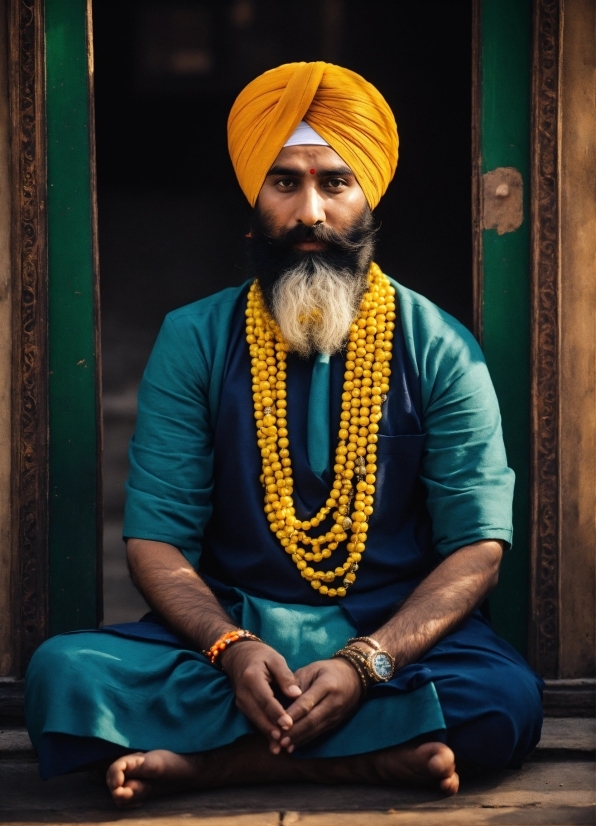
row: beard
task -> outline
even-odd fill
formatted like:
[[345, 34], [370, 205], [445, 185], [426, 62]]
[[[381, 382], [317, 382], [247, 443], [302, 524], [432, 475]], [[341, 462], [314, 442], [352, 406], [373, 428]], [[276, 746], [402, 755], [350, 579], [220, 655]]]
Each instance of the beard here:
[[[367, 274], [374, 255], [376, 229], [371, 211], [367, 207], [347, 231], [339, 232], [323, 225], [307, 226], [299, 225], [283, 233], [275, 233], [271, 217], [255, 209], [248, 246], [249, 274], [258, 280], [267, 308], [277, 322], [290, 349], [305, 358], [316, 352], [332, 355], [344, 346], [351, 324], [359, 312], [360, 304], [368, 285]], [[326, 243], [325, 250], [308, 252], [296, 249], [295, 245], [304, 241], [318, 241]]]

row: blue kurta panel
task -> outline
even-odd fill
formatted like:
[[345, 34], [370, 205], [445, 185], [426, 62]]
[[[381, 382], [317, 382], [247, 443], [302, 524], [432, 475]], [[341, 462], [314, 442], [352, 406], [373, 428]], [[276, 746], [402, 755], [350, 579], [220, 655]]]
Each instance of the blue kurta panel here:
[[[264, 490], [259, 481], [262, 465], [253, 412], [251, 364], [244, 331], [246, 295], [243, 290], [235, 309], [214, 442], [213, 512], [205, 532], [199, 568], [219, 596], [225, 598], [229, 585], [272, 601], [327, 607], [334, 602], [344, 608], [361, 634], [379, 627], [413, 588], [440, 561], [432, 546], [432, 526], [426, 506], [426, 492], [419, 475], [424, 439], [419, 414], [420, 400], [419, 383], [409, 365], [403, 334], [398, 324], [395, 332], [390, 391], [384, 406], [378, 445], [377, 478], [374, 515], [370, 518], [367, 547], [354, 584], [345, 598], [331, 599], [315, 591], [299, 572], [270, 529], [264, 510]], [[298, 519], [311, 518], [327, 500], [333, 479], [331, 471], [320, 476], [311, 469], [308, 454], [308, 411], [312, 412], [311, 383], [316, 361], [289, 354], [287, 364], [287, 414], [294, 485], [294, 502]], [[337, 446], [346, 356], [341, 353], [330, 358], [330, 416], [325, 425], [332, 454]], [[347, 560], [345, 542], [320, 567], [333, 569]], [[331, 515], [315, 532], [324, 533], [333, 523]]]

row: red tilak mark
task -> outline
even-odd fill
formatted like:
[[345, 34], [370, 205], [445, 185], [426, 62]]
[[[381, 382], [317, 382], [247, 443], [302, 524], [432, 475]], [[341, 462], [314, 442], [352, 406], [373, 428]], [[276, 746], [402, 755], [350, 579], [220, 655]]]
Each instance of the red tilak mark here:
[[313, 174], [314, 175], [316, 171], [315, 169], [310, 169], [310, 174]]

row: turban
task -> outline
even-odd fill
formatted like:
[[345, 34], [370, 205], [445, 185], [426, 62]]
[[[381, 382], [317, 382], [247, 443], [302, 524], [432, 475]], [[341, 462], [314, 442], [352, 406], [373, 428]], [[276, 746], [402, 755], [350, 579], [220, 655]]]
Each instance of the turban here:
[[377, 205], [393, 177], [397, 165], [398, 147], [397, 127], [392, 111], [379, 91], [355, 72], [324, 62], [285, 64], [262, 74], [247, 85], [235, 100], [228, 119], [228, 141], [229, 151], [240, 186], [253, 207], [268, 171], [284, 145], [301, 121], [305, 121], [330, 145], [354, 173], [372, 210]]

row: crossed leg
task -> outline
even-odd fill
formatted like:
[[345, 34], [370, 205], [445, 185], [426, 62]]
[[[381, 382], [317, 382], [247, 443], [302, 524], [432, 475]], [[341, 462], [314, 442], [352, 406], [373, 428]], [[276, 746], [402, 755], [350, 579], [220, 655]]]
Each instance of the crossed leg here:
[[339, 783], [364, 783], [374, 785], [395, 785], [403, 783], [419, 786], [437, 787], [447, 795], [455, 794], [459, 787], [459, 778], [456, 772], [454, 755], [450, 748], [439, 742], [429, 742], [417, 745], [410, 744], [371, 753], [340, 758], [302, 759], [285, 754], [274, 755], [270, 752], [264, 739], [257, 735], [243, 738], [230, 745], [203, 754], [183, 755], [164, 750], [130, 754], [119, 758], [110, 765], [106, 777], [108, 788], [117, 807], [137, 806], [146, 796], [195, 789], [213, 788], [226, 785], [294, 782]]

